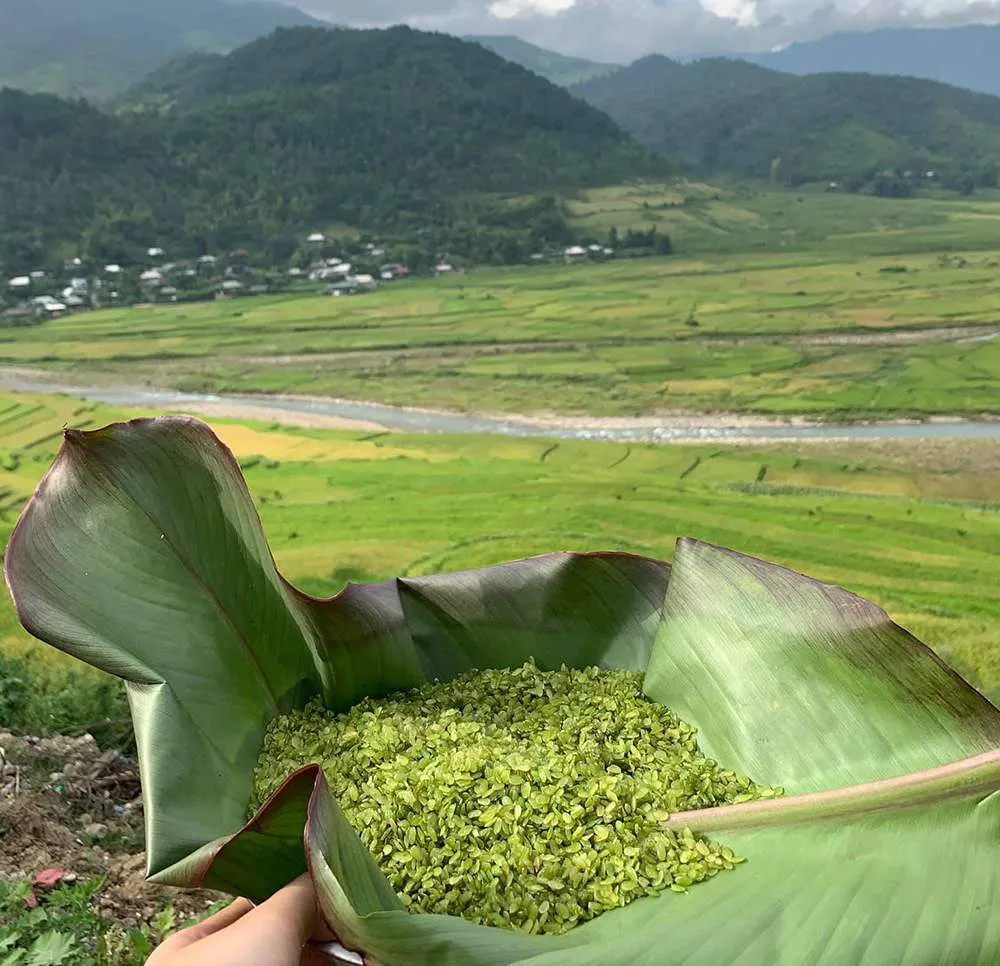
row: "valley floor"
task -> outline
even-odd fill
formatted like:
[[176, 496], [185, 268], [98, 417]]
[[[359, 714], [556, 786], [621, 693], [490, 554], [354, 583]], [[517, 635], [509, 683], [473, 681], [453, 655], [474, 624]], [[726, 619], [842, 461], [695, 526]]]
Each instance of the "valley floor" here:
[[890, 259], [794, 254], [624, 261], [602, 264], [479, 271], [451, 278], [395, 283], [374, 294], [337, 299], [312, 295], [268, 297], [193, 305], [140, 307], [76, 315], [0, 334], [0, 364], [51, 372], [62, 382], [140, 385], [206, 393], [313, 395], [464, 412], [624, 418], [695, 413], [741, 414], [780, 420], [798, 417], [828, 422], [1000, 414], [1000, 253], [979, 252], [962, 255], [912, 255]]
[[[335, 299], [306, 295], [116, 310], [67, 317], [33, 328], [0, 330], [0, 534], [6, 542], [26, 501], [58, 451], [64, 427], [94, 429], [116, 420], [183, 409], [203, 415], [239, 459], [279, 568], [302, 591], [325, 597], [349, 583], [478, 567], [555, 550], [622, 550], [669, 560], [678, 537], [691, 536], [768, 559], [873, 599], [991, 698], [1000, 702], [1000, 602], [995, 591], [1000, 544], [1000, 439], [931, 438], [934, 421], [956, 417], [1000, 427], [1000, 240], [991, 212], [965, 212], [980, 237], [943, 255], [955, 223], [929, 203], [922, 208], [865, 208], [904, 220], [820, 250], [733, 255], [501, 270], [394, 285], [368, 296]], [[103, 746], [129, 746], [127, 707], [117, 684], [27, 637], [5, 594], [0, 605], [0, 682], [21, 682], [0, 692], [0, 724], [24, 734], [93, 732]], [[98, 905], [140, 879], [141, 836], [135, 821], [92, 822], [109, 826], [80, 845], [73, 829], [83, 813], [50, 789], [48, 758], [29, 791], [52, 848], [0, 869], [0, 944], [4, 917], [23, 923], [24, 874], [39, 862], [77, 862], [84, 876], [111, 870], [105, 886], [82, 880], [70, 889], [60, 928], [70, 937], [108, 930]], [[406, 432], [357, 407], [346, 414], [282, 408], [275, 398], [369, 400], [396, 407], [499, 416], [528, 424], [535, 436]], [[644, 433], [667, 421], [679, 431], [737, 429], [745, 438], [659, 444], [550, 438], [570, 428]], [[142, 962], [142, 947], [170, 928], [164, 897], [142, 894], [144, 905], [110, 912], [122, 924], [144, 921], [124, 962]], [[839, 423], [924, 421], [921, 439], [833, 440]], [[637, 201], [621, 191], [581, 198], [576, 215], [603, 227]], [[241, 397], [188, 401], [112, 392], [122, 385]], [[816, 423], [823, 439], [763, 442], [764, 430]], [[100, 387], [111, 403], [51, 391], [57, 386]], [[0, 799], [25, 766], [0, 764]], [[721, 224], [725, 213], [708, 197], [699, 210]], [[932, 219], [909, 238], [906, 217]], [[21, 805], [0, 802], [0, 826]]]

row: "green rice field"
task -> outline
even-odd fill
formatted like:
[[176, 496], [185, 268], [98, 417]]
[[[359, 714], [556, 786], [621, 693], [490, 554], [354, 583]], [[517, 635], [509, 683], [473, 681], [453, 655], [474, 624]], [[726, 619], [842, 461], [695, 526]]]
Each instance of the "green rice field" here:
[[[814, 443], [796, 450], [779, 446], [657, 446], [314, 430], [221, 421], [212, 424], [240, 459], [280, 567], [301, 589], [317, 595], [331, 595], [348, 582], [469, 568], [559, 549], [616, 549], [669, 558], [678, 535], [692, 536], [764, 557], [848, 588], [885, 606], [894, 618], [928, 642], [983, 689], [1000, 698], [1000, 600], [995, 591], [1000, 539], [1000, 444], [949, 442], [871, 445]], [[54, 457], [64, 425], [94, 428], [123, 416], [136, 416], [62, 397], [0, 395], [0, 518], [5, 540], [25, 500]], [[0, 606], [0, 642], [7, 653], [56, 654], [39, 648], [19, 629], [6, 596]]]
[[782, 417], [800, 415], [822, 420], [1000, 414], [1000, 229], [994, 251], [868, 257], [811, 253], [644, 259], [597, 264], [483, 270], [449, 278], [395, 282], [374, 293], [341, 299], [305, 293], [188, 305], [135, 307], [74, 315], [28, 328], [0, 330], [0, 363], [53, 372], [66, 383], [100, 382], [231, 393], [299, 393], [453, 410], [615, 416], [722, 411]]

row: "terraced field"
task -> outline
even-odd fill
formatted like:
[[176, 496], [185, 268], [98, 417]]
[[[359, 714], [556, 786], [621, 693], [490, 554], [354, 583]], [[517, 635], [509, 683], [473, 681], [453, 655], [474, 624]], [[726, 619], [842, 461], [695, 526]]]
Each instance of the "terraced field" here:
[[[939, 443], [859, 445], [813, 444], [797, 452], [786, 447], [656, 446], [322, 431], [220, 421], [213, 424], [241, 461], [280, 567], [300, 587], [319, 596], [334, 593], [346, 582], [474, 567], [558, 549], [619, 549], [668, 558], [678, 535], [693, 536], [761, 556], [845, 586], [878, 602], [983, 687], [1000, 698], [1000, 602], [995, 591], [1000, 541], [1000, 444]], [[63, 425], [96, 426], [127, 414], [58, 397], [0, 397], [0, 531], [6, 540], [20, 507], [53, 458]], [[4, 599], [0, 607], [0, 642], [7, 652], [36, 652]]]
[[685, 256], [721, 253], [740, 255], [753, 251], [818, 251], [832, 255], [871, 256], [996, 248], [1000, 227], [1000, 191], [986, 191], [969, 198], [957, 198], [953, 193], [927, 194], [903, 200], [827, 191], [825, 184], [786, 189], [744, 184], [709, 184], [681, 181], [666, 185], [634, 184], [586, 191], [568, 205], [574, 225], [603, 239], [613, 226], [619, 230], [656, 228], [672, 237], [676, 251]]

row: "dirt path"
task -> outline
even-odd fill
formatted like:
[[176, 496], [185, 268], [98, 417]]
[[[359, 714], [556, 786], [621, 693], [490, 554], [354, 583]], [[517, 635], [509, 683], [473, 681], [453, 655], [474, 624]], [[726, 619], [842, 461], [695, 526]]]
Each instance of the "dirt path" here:
[[757, 345], [782, 345], [800, 348], [831, 346], [836, 347], [888, 347], [939, 342], [985, 341], [1000, 337], [1000, 323], [975, 323], [966, 325], [880, 330], [863, 330], [829, 331], [807, 334], [785, 333], [763, 333], [738, 336], [712, 335], [657, 339], [590, 339], [581, 341], [563, 340], [524, 342], [456, 342], [423, 346], [368, 346], [331, 352], [282, 354], [266, 356], [239, 356], [228, 360], [254, 366], [281, 367], [307, 366], [349, 360], [359, 364], [387, 357], [397, 360], [450, 357], [477, 358], [504, 355], [524, 355], [626, 344], [647, 346], [695, 344], [717, 348], [736, 348]]

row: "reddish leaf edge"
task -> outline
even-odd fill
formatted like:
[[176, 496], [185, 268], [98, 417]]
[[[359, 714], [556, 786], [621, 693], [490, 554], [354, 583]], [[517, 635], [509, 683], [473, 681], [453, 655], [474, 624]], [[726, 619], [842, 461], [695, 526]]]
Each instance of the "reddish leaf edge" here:
[[189, 889], [206, 888], [206, 881], [214, 863], [224, 848], [246, 833], [261, 831], [271, 812], [281, 805], [292, 789], [307, 782], [313, 787], [310, 801], [315, 794], [320, 782], [324, 780], [321, 767], [316, 764], [310, 764], [291, 774], [271, 795], [242, 827], [235, 832], [215, 840], [180, 862], [155, 874], [146, 873], [149, 882]]

